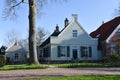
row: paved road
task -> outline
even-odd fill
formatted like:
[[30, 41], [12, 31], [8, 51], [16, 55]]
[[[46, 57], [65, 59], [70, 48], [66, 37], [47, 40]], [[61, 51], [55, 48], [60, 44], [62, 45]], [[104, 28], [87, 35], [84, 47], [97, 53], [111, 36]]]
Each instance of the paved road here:
[[44, 77], [59, 76], [72, 76], [87, 75], [111, 75], [109, 74], [116, 75], [116, 74], [120, 75], [120, 68], [50, 68], [46, 69], [42, 69], [28, 70], [16, 70], [4, 71], [0, 71], [0, 80], [20, 80], [24, 78], [35, 78]]

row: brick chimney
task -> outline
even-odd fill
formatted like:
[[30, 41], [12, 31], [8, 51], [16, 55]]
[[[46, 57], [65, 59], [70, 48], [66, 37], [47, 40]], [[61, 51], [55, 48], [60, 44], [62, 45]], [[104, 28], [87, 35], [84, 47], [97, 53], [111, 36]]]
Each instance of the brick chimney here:
[[59, 32], [60, 32], [59, 29], [58, 23], [56, 26], [56, 30], [54, 31]]
[[69, 23], [69, 20], [66, 18], [64, 21], [65, 28]]

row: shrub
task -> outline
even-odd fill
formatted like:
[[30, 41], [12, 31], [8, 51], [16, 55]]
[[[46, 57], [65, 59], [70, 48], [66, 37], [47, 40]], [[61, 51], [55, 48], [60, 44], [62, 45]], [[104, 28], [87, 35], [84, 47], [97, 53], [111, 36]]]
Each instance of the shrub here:
[[9, 64], [10, 62], [10, 57], [6, 57], [6, 63]]
[[6, 56], [4, 55], [0, 55], [0, 67], [4, 66], [6, 63]]
[[111, 63], [109, 64], [116, 65], [120, 65], [120, 55], [118, 54], [111, 54], [107, 55], [107, 56], [103, 58], [104, 62]]

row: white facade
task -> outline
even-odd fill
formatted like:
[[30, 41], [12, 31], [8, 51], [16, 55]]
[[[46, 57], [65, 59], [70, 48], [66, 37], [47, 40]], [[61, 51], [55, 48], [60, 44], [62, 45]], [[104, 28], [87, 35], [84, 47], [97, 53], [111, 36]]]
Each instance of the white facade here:
[[[81, 26], [77, 21], [77, 15], [73, 14], [75, 15], [72, 15], [73, 19], [72, 20], [69, 24], [69, 25], [64, 28], [58, 36], [51, 36], [50, 39], [49, 48], [50, 46], [50, 56], [47, 58], [51, 61], [63, 61], [70, 60], [74, 58], [75, 58], [82, 61], [83, 60], [87, 59], [88, 60], [100, 60], [100, 54], [97, 49], [98, 43], [98, 42], [97, 38], [91, 38], [88, 34]], [[61, 52], [65, 53], [62, 55], [64, 56], [58, 56], [59, 51], [58, 50], [58, 46], [60, 46]], [[88, 53], [87, 54], [87, 56], [81, 56], [83, 55], [82, 52]], [[81, 47], [85, 48], [84, 49], [81, 53]], [[67, 51], [69, 51], [69, 56], [67, 56]], [[90, 56], [91, 55], [89, 58], [89, 52], [90, 54], [91, 52]]]
[[26, 63], [27, 61], [27, 50], [26, 50], [19, 44], [17, 40], [11, 45], [11, 46], [6, 49], [6, 54], [5, 54], [8, 59], [8, 63]]

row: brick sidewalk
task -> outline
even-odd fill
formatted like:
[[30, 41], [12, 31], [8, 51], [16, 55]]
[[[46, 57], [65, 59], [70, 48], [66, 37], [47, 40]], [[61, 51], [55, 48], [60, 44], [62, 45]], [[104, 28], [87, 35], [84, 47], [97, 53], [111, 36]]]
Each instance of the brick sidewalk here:
[[59, 76], [72, 76], [87, 75], [120, 75], [120, 68], [50, 68], [46, 69], [42, 69], [28, 70], [16, 70], [4, 71], [0, 71], [0, 80], [20, 80], [24, 78], [37, 78], [44, 77]]

